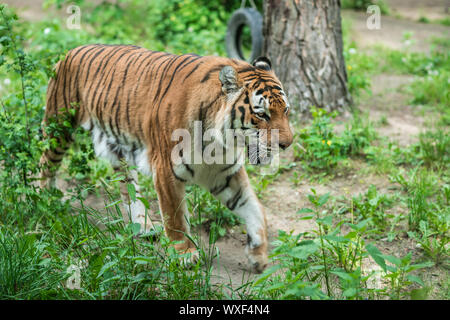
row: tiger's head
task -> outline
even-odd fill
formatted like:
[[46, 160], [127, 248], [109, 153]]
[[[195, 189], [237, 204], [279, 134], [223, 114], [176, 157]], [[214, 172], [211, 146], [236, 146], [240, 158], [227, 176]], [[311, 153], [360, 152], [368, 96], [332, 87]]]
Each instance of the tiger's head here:
[[293, 135], [288, 118], [290, 111], [289, 102], [280, 82], [271, 68], [271, 61], [265, 57], [259, 57], [250, 65], [236, 69], [231, 66], [224, 66], [219, 74], [223, 92], [226, 96], [231, 129], [240, 129], [250, 139], [246, 139], [249, 161], [254, 164], [268, 164], [273, 154], [273, 149], [285, 149], [293, 143]]

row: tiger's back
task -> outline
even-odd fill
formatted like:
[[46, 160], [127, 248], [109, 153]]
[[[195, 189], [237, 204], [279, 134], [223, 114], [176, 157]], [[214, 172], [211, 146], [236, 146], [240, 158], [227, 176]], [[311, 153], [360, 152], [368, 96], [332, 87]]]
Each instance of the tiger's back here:
[[[166, 132], [171, 132], [177, 128], [185, 128], [188, 122], [194, 120], [205, 120], [212, 104], [221, 97], [220, 81], [211, 77], [212, 72], [218, 73], [222, 67], [231, 62], [236, 66], [246, 66], [235, 60], [217, 57], [203, 57], [193, 54], [179, 56], [163, 52], [152, 51], [134, 46], [89, 45], [72, 49], [64, 60], [60, 62], [56, 71], [56, 77], [50, 81], [48, 93], [45, 121], [51, 116], [70, 106], [76, 110], [73, 126], [82, 125], [86, 130], [94, 131], [94, 141], [104, 134], [108, 136], [110, 145], [129, 146], [133, 152], [144, 143], [153, 148], [158, 146], [150, 144], [150, 140], [170, 145], [170, 140], [160, 141]], [[198, 108], [202, 108], [201, 114], [197, 114]]]

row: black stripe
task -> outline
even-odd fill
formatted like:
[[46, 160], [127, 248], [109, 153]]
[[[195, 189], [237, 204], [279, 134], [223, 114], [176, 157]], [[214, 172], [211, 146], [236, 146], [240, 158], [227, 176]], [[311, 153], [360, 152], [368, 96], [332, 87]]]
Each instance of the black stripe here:
[[236, 112], [235, 105], [233, 105], [231, 111], [231, 129], [234, 129], [234, 121], [236, 117]]
[[232, 178], [235, 174], [236, 173], [233, 173], [225, 178], [225, 182], [222, 186], [218, 186], [210, 190], [212, 191], [210, 191], [213, 195], [217, 195], [219, 194], [227, 188], [229, 187], [230, 182]]
[[[155, 102], [158, 98], [161, 91], [161, 87], [162, 83], [163, 82], [168, 71], [175, 61], [181, 57], [179, 56], [173, 55], [167, 63], [166, 59], [166, 62], [165, 66], [161, 74], [159, 83], [157, 87], [157, 92], [153, 100]], [[153, 118], [155, 126], [155, 129], [159, 132], [161, 124], [159, 117], [160, 102], [154, 106], [154, 118]], [[163, 147], [162, 143], [158, 143], [159, 150], [160, 154], [163, 154]], [[157, 72], [155, 73], [158, 74]], [[193, 171], [192, 174], [193, 176]]]
[[195, 173], [192, 168], [190, 168], [188, 164], [184, 164], [187, 169], [192, 176], [193, 178]]
[[[183, 64], [192, 56], [188, 56], [182, 61], [180, 63], [175, 69], [172, 73], [172, 76], [161, 97], [159, 103], [162, 101], [171, 85], [174, 78], [179, 68], [183, 66]], [[198, 59], [200, 58], [195, 58]], [[182, 70], [181, 68], [180, 71]]]
[[[79, 103], [80, 101], [79, 84], [78, 79], [80, 72], [84, 68], [84, 64], [83, 62], [85, 58], [86, 55], [93, 50], [99, 47], [95, 46], [93, 46], [93, 47], [85, 51], [85, 52], [80, 58], [79, 63], [78, 61], [78, 66], [74, 81], [74, 86], [76, 86], [76, 98]], [[69, 83], [70, 87], [72, 82]], [[88, 105], [84, 106], [87, 107], [87, 106]]]
[[148, 73], [152, 74], [155, 67], [157, 66], [161, 66], [161, 64], [156, 64], [155, 62], [160, 59], [172, 55], [168, 53], [163, 53], [163, 54], [157, 57], [153, 60], [151, 60], [151, 64], [153, 64], [152, 68], [149, 68], [146, 72], [144, 78], [145, 80], [147, 77]]
[[[111, 108], [112, 109], [115, 104], [116, 101], [118, 101], [118, 104], [116, 109], [115, 112], [115, 117], [114, 115], [116, 126], [117, 132], [117, 136], [121, 136], [120, 131], [120, 126], [118, 121], [118, 117], [121, 105], [121, 103], [120, 99], [118, 100], [118, 97], [119, 93], [124, 86], [123, 85], [126, 76], [126, 72], [124, 72], [124, 77], [120, 85], [119, 84], [115, 93], [115, 96], [112, 103]], [[117, 62], [127, 53], [130, 53], [130, 51], [128, 51], [123, 54], [120, 57], [117, 61], [116, 64], [117, 66]], [[129, 62], [130, 57], [135, 56], [132, 54], [130, 54], [125, 63], [127, 63], [128, 60]], [[128, 66], [127, 64], [127, 69], [125, 70], [128, 70]]]
[[[72, 68], [72, 63], [76, 56], [86, 48], [88, 46], [83, 46], [76, 51], [77, 52], [72, 52], [70, 59], [70, 62], [68, 66], [69, 74], [69, 84], [70, 85], [66, 86], [66, 82], [67, 76], [65, 77], [64, 82], [64, 88], [67, 88], [68, 93], [69, 105], [69, 106], [66, 105], [67, 108], [71, 108], [70, 107], [71, 100], [70, 102], [71, 96], [71, 81], [73, 77], [71, 70]], [[79, 104], [79, 101], [75, 101], [78, 102]]]
[[243, 106], [239, 106], [238, 108], [241, 113], [241, 118], [240, 118], [242, 126], [243, 124], [244, 126], [245, 116], [245, 108]]
[[244, 69], [238, 70], [238, 73], [252, 72], [256, 72], [256, 68], [251, 66], [245, 68]]
[[[126, 116], [128, 128], [129, 133], [131, 131], [130, 128], [131, 126], [129, 114], [130, 104], [130, 99], [131, 89], [126, 90], [128, 91], [126, 103]], [[128, 67], [132, 67], [138, 61], [141, 56], [142, 55], [138, 55], [133, 61], [132, 64], [130, 61], [130, 64], [127, 68], [125, 72], [125, 73], [127, 73], [128, 69]], [[126, 76], [126, 74], [125, 74], [124, 79]]]
[[183, 80], [183, 82], [195, 72], [199, 66], [203, 63], [201, 62], [199, 63], [187, 74]]
[[234, 164], [231, 164], [220, 170], [220, 172], [224, 172], [236, 165], [238, 164], [236, 163], [232, 163]]
[[227, 207], [231, 210], [234, 210], [237, 204], [241, 198], [242, 196], [242, 190], [240, 187], [238, 191], [233, 197], [234, 198], [229, 199], [226, 203]]
[[204, 57], [193, 54], [190, 54], [196, 57], [190, 61], [182, 67], [179, 71], [179, 72], [183, 70], [184, 68], [198, 60]]
[[240, 208], [244, 206], [248, 201], [248, 198], [247, 198], [239, 204], [238, 208]]
[[161, 52], [157, 51], [151, 51], [142, 62], [143, 63], [149, 59], [149, 60], [141, 69], [141, 71], [137, 81], [137, 84], [135, 88], [134, 93], [135, 100], [137, 100], [137, 93], [140, 86], [142, 82], [141, 80], [143, 75], [148, 73], [149, 66], [153, 63], [152, 59], [151, 59], [154, 54], [159, 53]]
[[[114, 67], [110, 68], [108, 74], [104, 76], [105, 67], [106, 68], [110, 59], [122, 48], [119, 47], [112, 50], [108, 53], [106, 57], [104, 57], [99, 65], [95, 74], [92, 82], [87, 92], [88, 96], [99, 72], [101, 67], [101, 76], [98, 77], [98, 81], [96, 86], [94, 90], [94, 95], [91, 100], [91, 105], [93, 109], [92, 111], [97, 115], [97, 119], [101, 120], [101, 109], [99, 103], [103, 94], [105, 90], [101, 90], [100, 91], [100, 86], [104, 89], [105, 84], [108, 76], [113, 68]], [[97, 100], [97, 94], [99, 95]]]
[[91, 66], [93, 62], [106, 48], [102, 48], [94, 54], [92, 55], [92, 59], [90, 56], [90, 58], [87, 69], [86, 74], [84, 81], [85, 84], [89, 78], [89, 75], [91, 70]]
[[[153, 101], [156, 102], [159, 97], [161, 90], [162, 84], [165, 79], [167, 73], [170, 68], [181, 56], [173, 56], [171, 60], [167, 63], [161, 73], [161, 75], [160, 77], [157, 91]], [[156, 105], [159, 105], [161, 101], [161, 99], [158, 104]]]

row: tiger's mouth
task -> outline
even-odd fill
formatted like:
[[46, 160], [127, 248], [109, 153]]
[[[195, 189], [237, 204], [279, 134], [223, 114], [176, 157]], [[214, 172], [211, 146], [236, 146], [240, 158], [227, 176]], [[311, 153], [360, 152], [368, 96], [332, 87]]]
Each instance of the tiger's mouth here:
[[245, 136], [245, 144], [247, 151], [247, 156], [250, 164], [255, 165], [267, 165], [271, 164], [272, 159], [279, 150], [277, 148], [273, 148], [268, 142], [265, 134], [261, 134], [260, 130], [247, 130]]
[[274, 156], [275, 151], [269, 146], [261, 143], [255, 143], [247, 145], [247, 154], [249, 161], [250, 164], [257, 165], [269, 165], [271, 162]]

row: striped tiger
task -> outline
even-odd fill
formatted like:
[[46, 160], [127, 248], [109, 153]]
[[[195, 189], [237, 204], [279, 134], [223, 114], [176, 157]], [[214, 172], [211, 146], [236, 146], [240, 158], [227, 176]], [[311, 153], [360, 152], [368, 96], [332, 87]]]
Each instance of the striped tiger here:
[[[127, 191], [127, 183], [133, 183], [140, 198], [135, 170], [143, 174], [152, 175], [166, 234], [171, 241], [176, 241], [175, 248], [181, 252], [191, 253], [192, 261], [199, 257], [196, 248], [189, 236], [188, 212], [185, 197], [185, 185], [189, 183], [196, 184], [204, 188], [245, 221], [248, 235], [246, 251], [250, 266], [255, 272], [261, 272], [267, 266], [267, 225], [264, 210], [251, 187], [240, 154], [230, 163], [219, 164], [191, 163], [182, 162], [175, 164], [170, 154], [178, 142], [172, 139], [172, 133], [179, 128], [193, 132], [193, 122], [199, 121], [205, 129], [214, 128], [218, 130], [235, 129], [246, 131], [264, 130], [267, 138], [274, 129], [278, 130], [279, 147], [285, 149], [292, 143], [293, 137], [288, 120], [289, 104], [281, 84], [271, 68], [271, 61], [265, 57], [258, 58], [252, 64], [234, 59], [212, 56], [199, 56], [195, 54], [176, 55], [127, 45], [104, 45], [97, 44], [81, 46], [71, 50], [55, 67], [55, 76], [49, 81], [43, 126], [44, 138], [55, 138], [58, 145], [43, 152], [40, 162], [41, 168], [40, 181], [43, 188], [54, 187], [56, 170], [74, 137], [69, 133], [56, 135], [46, 128], [51, 120], [63, 116], [65, 110], [74, 108], [73, 115], [70, 119], [72, 128], [81, 127], [90, 132], [96, 156], [108, 159], [115, 171], [124, 172], [124, 163], [136, 169], [125, 175], [120, 187], [124, 205], [132, 221], [141, 224], [141, 232], [148, 232], [153, 226], [141, 201], [132, 201]], [[271, 150], [270, 144], [260, 144], [260, 148]]]

